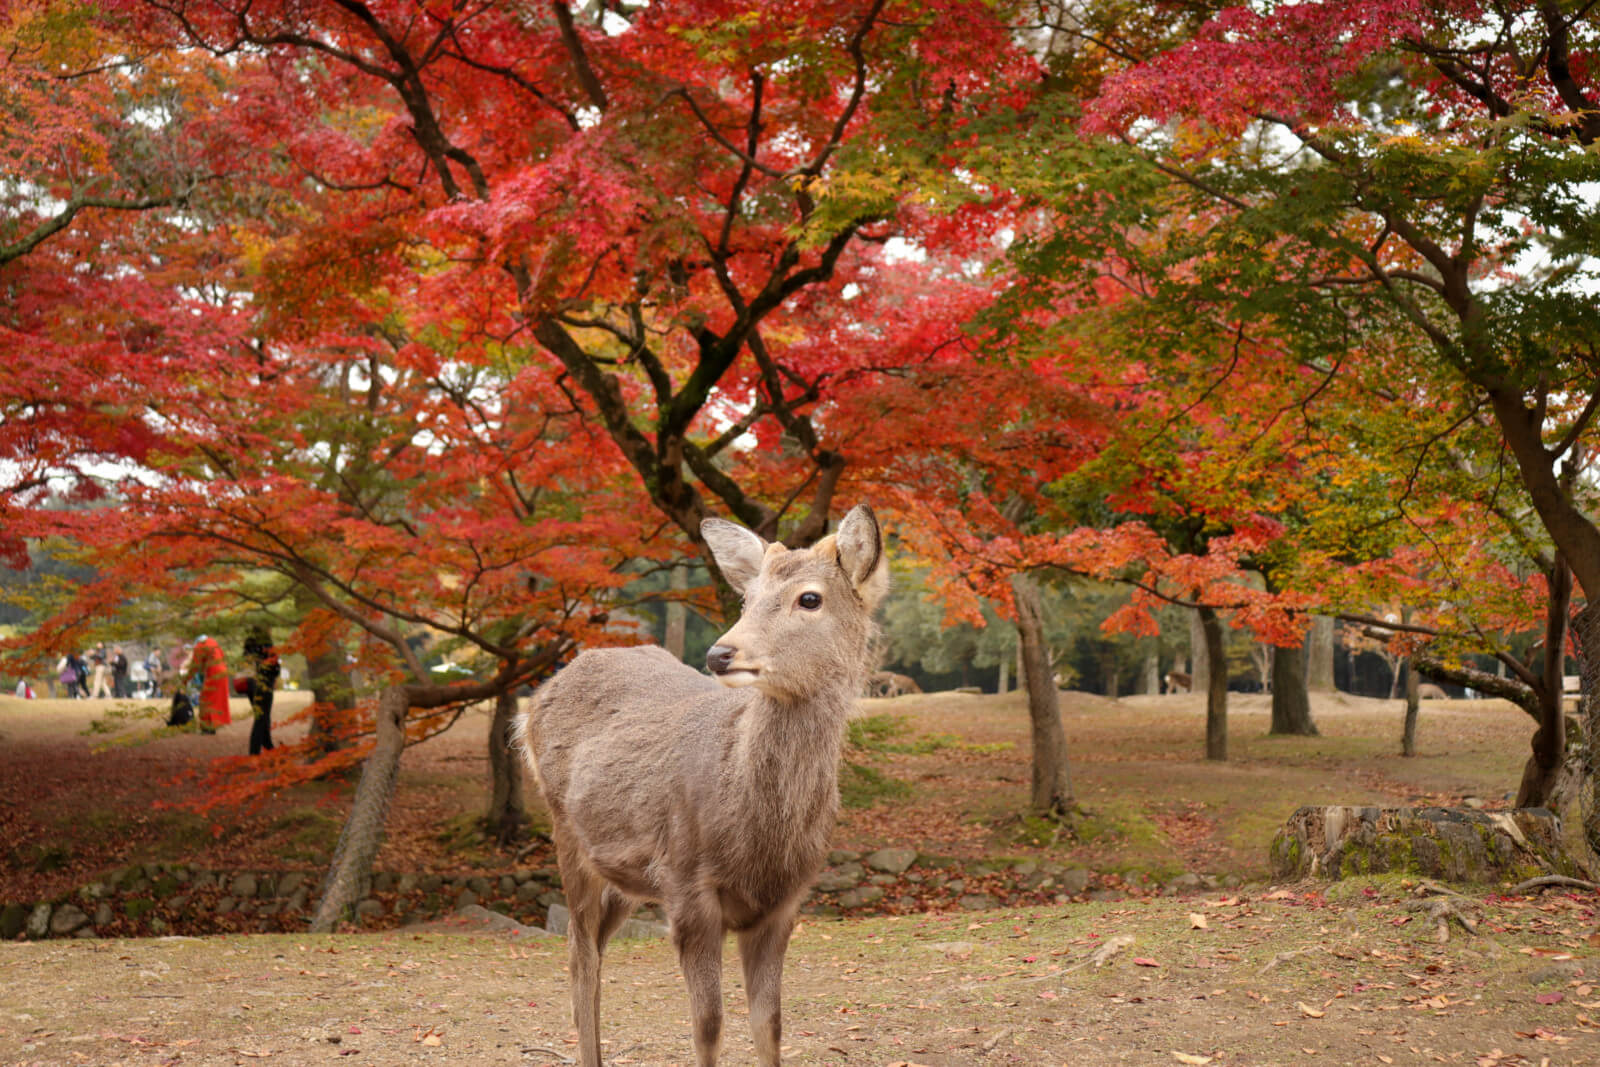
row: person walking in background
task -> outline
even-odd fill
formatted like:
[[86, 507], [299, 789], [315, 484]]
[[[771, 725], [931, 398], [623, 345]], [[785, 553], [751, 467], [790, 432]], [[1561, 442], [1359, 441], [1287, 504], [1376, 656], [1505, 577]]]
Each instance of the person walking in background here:
[[92, 675], [89, 696], [93, 698], [108, 698], [112, 695], [110, 687], [110, 667], [104, 643], [100, 641], [89, 654], [89, 662]]
[[57, 679], [64, 688], [66, 699], [77, 699], [80, 695], [80, 681], [75, 653], [67, 653], [62, 656], [57, 666]]
[[120, 644], [114, 648], [110, 661], [111, 681], [113, 697], [120, 699], [127, 699], [131, 697], [130, 670], [130, 664]]
[[208, 734], [216, 732], [217, 727], [230, 724], [229, 695], [230, 683], [223, 653], [217, 641], [203, 633], [194, 643], [184, 675], [185, 681], [196, 679], [200, 686], [197, 710], [201, 731]]
[[249, 754], [253, 756], [275, 748], [271, 738], [271, 714], [275, 689], [281, 670], [280, 663], [266, 628], [259, 626], [252, 629], [244, 644], [244, 656], [253, 665], [247, 692], [253, 716], [253, 723], [249, 743]]
[[167, 672], [167, 666], [163, 653], [159, 647], [153, 645], [146, 658], [145, 665], [146, 671], [149, 681], [150, 691], [149, 695], [154, 698], [163, 696], [163, 688]]

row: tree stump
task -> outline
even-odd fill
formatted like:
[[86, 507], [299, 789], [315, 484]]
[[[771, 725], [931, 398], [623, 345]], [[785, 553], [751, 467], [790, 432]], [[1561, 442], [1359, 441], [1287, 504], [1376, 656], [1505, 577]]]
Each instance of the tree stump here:
[[1518, 882], [1544, 873], [1584, 877], [1584, 867], [1563, 849], [1560, 817], [1543, 808], [1496, 811], [1432, 807], [1418, 808], [1389, 808], [1342, 806], [1306, 806], [1298, 809], [1276, 835], [1269, 850], [1274, 876], [1285, 881], [1311, 876], [1333, 879], [1393, 871], [1452, 881], [1478, 883]]

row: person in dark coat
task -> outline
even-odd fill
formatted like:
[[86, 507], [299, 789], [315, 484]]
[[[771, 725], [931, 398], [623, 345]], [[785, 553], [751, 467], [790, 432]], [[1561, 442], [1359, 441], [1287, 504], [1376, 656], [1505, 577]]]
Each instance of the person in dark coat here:
[[275, 686], [281, 671], [281, 665], [268, 633], [264, 627], [255, 627], [244, 642], [244, 655], [252, 667], [247, 693], [254, 719], [249, 744], [249, 755], [257, 755], [275, 748], [271, 738], [271, 715]]
[[112, 695], [119, 699], [126, 699], [132, 696], [130, 677], [130, 664], [121, 646], [116, 646], [110, 659], [110, 667], [112, 678]]

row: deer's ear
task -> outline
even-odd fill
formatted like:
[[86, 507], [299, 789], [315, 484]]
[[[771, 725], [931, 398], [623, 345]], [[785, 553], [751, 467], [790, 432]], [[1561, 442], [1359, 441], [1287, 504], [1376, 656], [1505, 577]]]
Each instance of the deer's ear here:
[[701, 525], [701, 533], [711, 551], [719, 569], [736, 592], [743, 594], [747, 585], [759, 574], [768, 543], [746, 528], [719, 518], [706, 518]]
[[888, 591], [888, 565], [883, 549], [881, 529], [873, 511], [867, 504], [861, 504], [850, 511], [841, 523], [835, 537], [841, 567], [870, 610], [876, 607]]

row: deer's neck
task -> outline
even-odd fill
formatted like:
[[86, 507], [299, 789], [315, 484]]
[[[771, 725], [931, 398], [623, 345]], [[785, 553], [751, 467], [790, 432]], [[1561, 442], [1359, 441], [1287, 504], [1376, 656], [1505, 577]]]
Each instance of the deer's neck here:
[[754, 813], [779, 821], [831, 819], [837, 805], [837, 774], [845, 723], [854, 702], [843, 688], [803, 703], [788, 703], [757, 694], [737, 720], [735, 745], [737, 766], [742, 769], [742, 786], [754, 802]]

